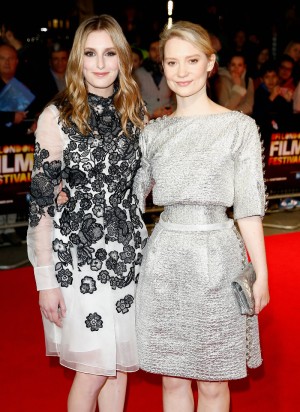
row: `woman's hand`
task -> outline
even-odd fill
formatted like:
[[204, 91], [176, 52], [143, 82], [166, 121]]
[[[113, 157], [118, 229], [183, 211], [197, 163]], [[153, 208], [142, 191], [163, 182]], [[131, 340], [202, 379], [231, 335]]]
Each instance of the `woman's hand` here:
[[257, 279], [254, 284], [253, 287], [253, 291], [255, 303], [255, 314], [259, 314], [262, 310], [268, 304], [270, 300], [270, 296], [269, 292], [268, 283], [267, 281], [263, 279], [264, 280]]
[[56, 288], [52, 289], [42, 290], [39, 293], [39, 304], [42, 315], [51, 322], [55, 323], [58, 327], [62, 327], [63, 319], [66, 315], [66, 308], [63, 296], [60, 288]]
[[57, 195], [56, 202], [58, 205], [59, 206], [63, 205], [68, 202], [69, 199], [67, 195], [63, 190], [62, 187], [62, 183], [60, 183], [58, 197]]
[[67, 195], [64, 191], [60, 191], [57, 197], [57, 201], [58, 205], [62, 205], [68, 202], [68, 200], [69, 200]]
[[253, 291], [255, 303], [255, 314], [257, 314], [270, 302], [270, 297], [268, 283], [268, 273], [264, 237], [264, 233], [261, 216], [250, 216], [238, 220], [238, 225], [252, 263], [256, 272], [256, 280], [253, 286]]

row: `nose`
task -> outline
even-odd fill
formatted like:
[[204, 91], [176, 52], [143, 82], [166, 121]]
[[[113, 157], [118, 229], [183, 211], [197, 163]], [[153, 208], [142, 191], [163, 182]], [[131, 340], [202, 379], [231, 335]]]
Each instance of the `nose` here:
[[102, 57], [99, 57], [97, 62], [97, 66], [99, 69], [103, 69], [105, 65], [104, 60]]
[[178, 76], [183, 77], [185, 77], [186, 76], [188, 72], [187, 73], [187, 69], [185, 65], [185, 64], [182, 63], [178, 65]]

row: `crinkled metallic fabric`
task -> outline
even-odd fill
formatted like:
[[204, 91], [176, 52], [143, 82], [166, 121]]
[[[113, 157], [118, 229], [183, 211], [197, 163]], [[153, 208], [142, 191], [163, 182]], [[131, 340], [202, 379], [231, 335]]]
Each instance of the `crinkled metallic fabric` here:
[[[161, 217], [165, 225], [157, 223], [146, 246], [137, 289], [137, 303], [136, 324], [140, 368], [153, 373], [212, 381], [238, 379], [247, 376], [247, 367], [257, 367], [262, 363], [257, 316], [249, 317], [241, 315], [231, 286], [232, 279], [240, 273], [247, 261], [245, 246], [236, 226], [219, 230], [189, 231], [188, 226], [194, 224], [205, 225], [228, 222], [227, 209], [233, 207], [234, 219], [257, 215], [263, 217], [265, 212], [266, 198], [263, 175], [262, 148], [258, 129], [254, 121], [249, 116], [234, 111], [209, 116], [178, 118], [164, 117], [151, 122], [145, 129], [141, 137], [142, 163], [135, 180], [134, 193], [138, 196], [142, 209], [149, 190], [153, 189], [153, 203], [165, 207]], [[174, 230], [166, 226], [167, 222], [186, 225], [188, 229]]]

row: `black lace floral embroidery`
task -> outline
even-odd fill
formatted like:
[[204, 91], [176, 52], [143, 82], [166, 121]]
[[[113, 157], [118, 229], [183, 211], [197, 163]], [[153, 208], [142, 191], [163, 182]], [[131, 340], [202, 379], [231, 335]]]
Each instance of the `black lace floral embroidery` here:
[[[61, 159], [49, 161], [50, 153], [37, 143], [35, 149], [29, 219], [30, 227], [36, 227], [44, 216], [55, 217], [53, 222], [57, 237], [52, 241], [53, 251], [57, 259], [55, 266], [56, 276], [60, 286], [66, 288], [73, 284], [73, 265], [71, 249], [76, 245], [78, 270], [89, 269], [89, 276], [85, 276], [81, 279], [80, 292], [85, 295], [94, 294], [103, 284], [109, 284], [113, 290], [124, 288], [132, 282], [138, 282], [138, 269], [142, 260], [140, 249], [144, 247], [147, 239], [142, 239], [141, 232], [143, 225], [139, 211], [137, 198], [131, 191], [132, 183], [140, 163], [141, 154], [138, 143], [139, 132], [129, 121], [128, 128], [130, 139], [123, 134], [119, 117], [113, 105], [113, 97], [105, 99], [89, 93], [89, 102], [91, 110], [90, 126], [93, 132], [88, 136], [82, 136], [75, 125], [68, 127], [60, 122], [60, 127], [68, 138], [64, 147]], [[86, 317], [86, 327], [94, 331], [104, 327], [100, 314], [94, 313]], [[64, 206], [55, 205], [55, 190], [63, 179], [64, 189], [69, 199]], [[127, 295], [116, 303], [116, 311], [123, 314], [128, 312], [133, 302], [132, 295]]]
[[61, 182], [61, 169], [62, 165], [60, 160], [55, 160], [51, 162], [45, 161], [49, 157], [49, 153], [46, 149], [41, 149], [39, 143], [35, 143], [35, 150], [33, 168], [34, 173], [31, 182], [30, 194], [31, 198], [29, 214], [30, 220], [30, 224], [32, 227], [37, 226], [42, 216], [46, 213], [45, 208], [53, 205], [54, 201], [54, 188]]
[[93, 333], [93, 331], [97, 331], [102, 328], [103, 328], [103, 324], [102, 317], [98, 314], [95, 312], [96, 313], [91, 313], [87, 316], [85, 321], [86, 327], [90, 329]]
[[125, 299], [120, 299], [116, 304], [116, 309], [118, 313], [122, 313], [124, 314], [128, 312], [134, 300], [133, 296], [131, 295], [127, 295], [123, 298]]

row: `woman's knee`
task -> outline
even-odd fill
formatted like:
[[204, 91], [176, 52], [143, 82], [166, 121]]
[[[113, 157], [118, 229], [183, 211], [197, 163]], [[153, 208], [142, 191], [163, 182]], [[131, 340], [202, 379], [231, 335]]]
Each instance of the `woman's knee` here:
[[106, 376], [89, 374], [78, 372], [77, 371], [75, 379], [79, 385], [83, 388], [86, 388], [91, 394], [95, 393], [97, 394], [106, 382], [107, 378]]
[[164, 390], [169, 391], [185, 391], [191, 387], [191, 380], [186, 379], [182, 378], [172, 377], [163, 376], [162, 380], [163, 388]]
[[199, 381], [197, 383], [199, 393], [201, 396], [205, 396], [207, 398], [216, 398], [220, 396], [222, 396], [229, 391], [228, 381], [217, 382], [213, 382]]

